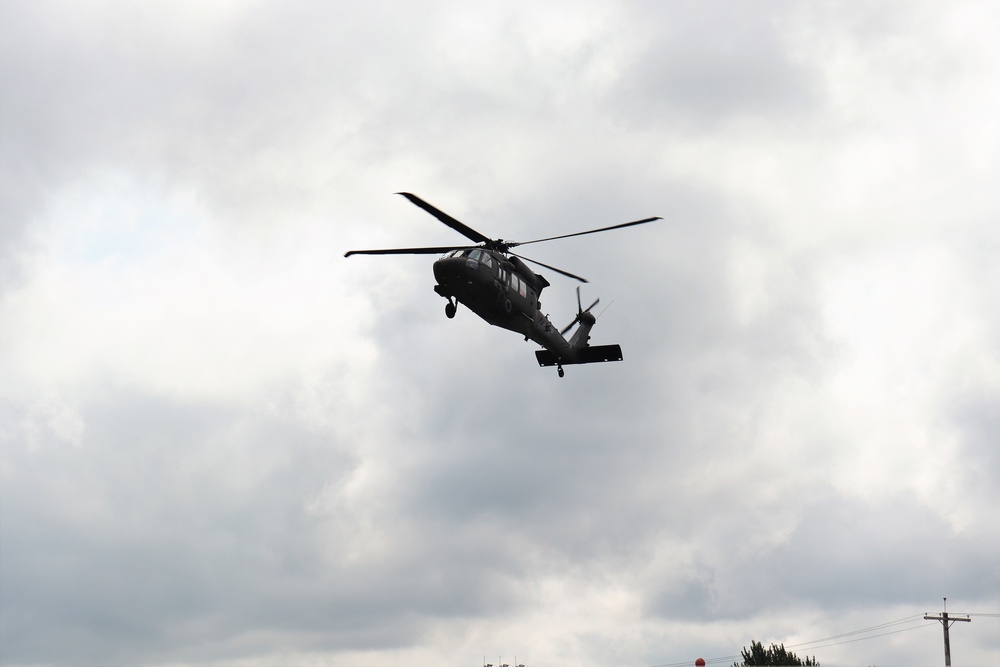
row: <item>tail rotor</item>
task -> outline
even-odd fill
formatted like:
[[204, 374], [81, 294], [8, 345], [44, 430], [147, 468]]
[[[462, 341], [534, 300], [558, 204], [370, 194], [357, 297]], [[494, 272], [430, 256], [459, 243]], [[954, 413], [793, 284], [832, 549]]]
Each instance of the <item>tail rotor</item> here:
[[564, 335], [579, 323], [583, 322], [585, 318], [590, 319], [588, 323], [592, 325], [596, 319], [590, 311], [600, 302], [599, 298], [594, 301], [587, 309], [583, 309], [582, 306], [580, 288], [578, 285], [576, 290], [578, 305], [578, 313], [571, 323], [564, 328], [560, 333]]

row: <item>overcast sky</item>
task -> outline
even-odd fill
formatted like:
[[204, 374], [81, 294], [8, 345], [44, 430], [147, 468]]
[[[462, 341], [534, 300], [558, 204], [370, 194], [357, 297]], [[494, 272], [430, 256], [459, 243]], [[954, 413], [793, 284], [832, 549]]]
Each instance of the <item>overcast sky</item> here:
[[[942, 627], [923, 612], [980, 613], [951, 629], [954, 665], [1000, 663], [1000, 12], [995, 2], [626, 2], [319, 2], [0, 0], [0, 662], [11, 665], [357, 666], [514, 664], [644, 667], [737, 655], [753, 639], [805, 646], [824, 665], [943, 665]], [[662, 215], [653, 225], [533, 246], [529, 256], [587, 277], [583, 300], [602, 299], [592, 342], [622, 344], [624, 362], [542, 370], [521, 336], [489, 326], [465, 308], [448, 321], [426, 256], [342, 258], [346, 249], [463, 243], [463, 238], [393, 192], [410, 190], [492, 238], [527, 240]], [[558, 324], [575, 315], [575, 283], [546, 271], [545, 309]], [[850, 632], [901, 620], [881, 637], [846, 643]]]

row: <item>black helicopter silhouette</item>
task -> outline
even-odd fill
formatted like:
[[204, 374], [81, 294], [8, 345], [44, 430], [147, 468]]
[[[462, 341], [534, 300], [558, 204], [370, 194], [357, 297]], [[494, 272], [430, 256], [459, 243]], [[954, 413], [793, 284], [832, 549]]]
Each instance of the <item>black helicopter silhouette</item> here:
[[[561, 330], [556, 329], [542, 312], [539, 300], [542, 290], [551, 284], [543, 277], [533, 272], [522, 260], [528, 261], [579, 281], [587, 282], [585, 278], [512, 252], [514, 247], [624, 228], [663, 219], [654, 217], [586, 231], [520, 242], [491, 239], [410, 193], [398, 193], [445, 224], [479, 245], [358, 250], [347, 251], [344, 255], [443, 254], [432, 266], [437, 283], [433, 289], [448, 301], [444, 311], [449, 319], [457, 313], [457, 303], [463, 304], [491, 325], [514, 331], [544, 347], [535, 353], [540, 366], [556, 366], [560, 377], [564, 376], [563, 365], [618, 361], [623, 359], [620, 345], [615, 345], [589, 346], [590, 332], [597, 319], [590, 311], [600, 302], [596, 300], [587, 308], [583, 310], [578, 285], [577, 290], [578, 311], [573, 321]], [[578, 323], [579, 328], [568, 341], [563, 336]]]

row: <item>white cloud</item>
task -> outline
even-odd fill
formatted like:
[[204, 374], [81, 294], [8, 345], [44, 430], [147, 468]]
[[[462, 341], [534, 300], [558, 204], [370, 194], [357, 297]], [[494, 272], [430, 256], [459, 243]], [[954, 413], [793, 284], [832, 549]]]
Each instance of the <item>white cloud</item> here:
[[260, 396], [270, 385], [309, 375], [314, 368], [342, 364], [341, 372], [351, 373], [374, 360], [375, 351], [360, 338], [368, 325], [362, 296], [350, 283], [336, 282], [325, 269], [338, 254], [327, 232], [299, 225], [287, 228], [285, 234], [254, 240], [213, 230], [198, 207], [118, 178], [95, 178], [82, 183], [55, 201], [48, 221], [41, 223], [48, 251], [31, 259], [31, 279], [5, 294], [7, 378], [43, 388], [69, 387], [75, 390], [96, 378], [178, 397], [225, 401]]

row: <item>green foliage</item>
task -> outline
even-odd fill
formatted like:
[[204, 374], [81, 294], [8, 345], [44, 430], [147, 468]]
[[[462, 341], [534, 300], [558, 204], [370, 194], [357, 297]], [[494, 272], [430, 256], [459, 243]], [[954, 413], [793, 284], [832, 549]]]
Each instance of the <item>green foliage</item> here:
[[819, 667], [819, 664], [814, 657], [807, 657], [803, 660], [785, 648], [783, 644], [779, 645], [773, 644], [768, 648], [764, 648], [761, 642], [752, 641], [749, 649], [745, 648], [742, 651], [743, 662], [739, 663], [734, 663], [733, 667], [781, 666], [800, 667]]

